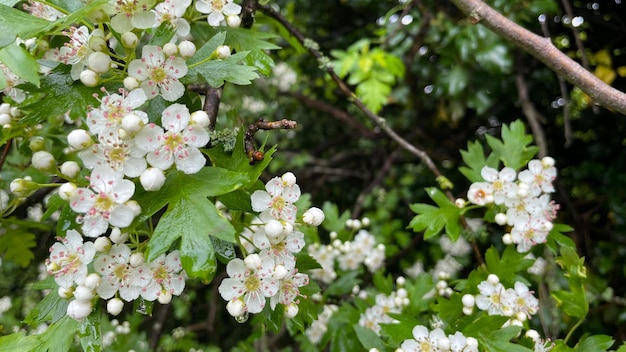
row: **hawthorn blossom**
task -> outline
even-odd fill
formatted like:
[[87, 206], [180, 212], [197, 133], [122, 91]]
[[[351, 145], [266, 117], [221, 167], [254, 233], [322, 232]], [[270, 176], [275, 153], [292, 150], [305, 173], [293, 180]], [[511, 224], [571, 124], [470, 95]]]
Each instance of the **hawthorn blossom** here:
[[69, 31], [62, 33], [71, 39], [61, 47], [49, 50], [44, 56], [45, 59], [57, 61], [67, 65], [72, 65], [70, 75], [73, 80], [78, 80], [82, 71], [87, 64], [87, 60], [90, 54], [96, 51], [93, 48], [98, 46], [93, 43], [100, 42], [105, 46], [104, 32], [100, 29], [95, 29], [91, 34], [86, 26], [76, 27], [72, 26]]
[[104, 7], [107, 14], [111, 15], [111, 26], [117, 33], [124, 33], [130, 31], [135, 28], [142, 29], [146, 29], [151, 27], [155, 21], [155, 15], [148, 10], [154, 5], [155, 1], [153, 0], [110, 0], [107, 6]]
[[554, 166], [554, 159], [545, 156], [542, 160], [533, 159], [528, 164], [528, 169], [520, 172], [518, 176], [519, 180], [530, 186], [530, 193], [534, 196], [538, 196], [541, 192], [546, 193], [551, 193], [555, 192], [554, 186], [552, 184], [557, 174], [556, 168]]
[[185, 279], [186, 275], [181, 263], [179, 251], [174, 251], [166, 255], [164, 253], [149, 264], [149, 275], [150, 281], [146, 286], [141, 289], [141, 296], [148, 301], [154, 301], [162, 295], [180, 295], [185, 287]]
[[301, 193], [299, 186], [295, 182], [295, 176], [291, 173], [286, 173], [281, 178], [277, 177], [272, 178], [265, 186], [265, 191], [261, 190], [255, 191], [251, 196], [251, 204], [254, 211], [261, 212], [259, 216], [263, 221], [271, 219], [282, 220], [292, 223], [296, 220], [297, 207], [294, 204], [299, 198]]
[[280, 264], [283, 265], [289, 269], [294, 269], [296, 260], [294, 254], [300, 252], [305, 245], [304, 234], [298, 231], [293, 231], [287, 235], [281, 236], [276, 240], [271, 240], [263, 230], [259, 230], [253, 234], [252, 240], [256, 247], [261, 250], [259, 254], [263, 257], [266, 256], [272, 259], [276, 265]]
[[150, 269], [144, 264], [134, 267], [130, 265], [131, 250], [125, 243], [113, 244], [108, 253], [98, 256], [94, 262], [94, 270], [103, 278], [100, 284], [95, 290], [101, 298], [108, 299], [112, 297], [118, 292], [122, 299], [129, 302], [138, 298], [142, 291], [142, 288], [146, 286], [150, 279]]
[[70, 206], [72, 210], [83, 215], [79, 215], [78, 221], [82, 222], [83, 233], [89, 237], [97, 237], [105, 232], [109, 225], [122, 228], [129, 226], [132, 222], [135, 216], [134, 209], [125, 204], [132, 196], [135, 190], [135, 186], [133, 182], [122, 178], [122, 174], [118, 173], [106, 166], [95, 166], [91, 174], [89, 188], [78, 188], [70, 195]]
[[100, 165], [107, 166], [116, 172], [120, 172], [129, 177], [139, 177], [147, 167], [147, 163], [145, 157], [146, 152], [136, 146], [134, 139], [122, 139], [119, 135], [111, 130], [108, 135], [101, 135], [99, 138], [100, 143], [94, 144], [89, 148], [78, 153], [86, 168], [93, 168]]
[[472, 203], [479, 205], [485, 205], [494, 202], [493, 187], [491, 183], [485, 182], [474, 182], [470, 187], [467, 194], [468, 200]]
[[195, 7], [199, 12], [204, 14], [208, 14], [207, 22], [212, 26], [218, 26], [225, 20], [225, 16], [239, 15], [242, 9], [242, 7], [231, 0], [197, 0], [195, 3]]
[[539, 301], [533, 294], [526, 285], [518, 281], [514, 285], [514, 289], [507, 289], [507, 294], [504, 298], [504, 304], [508, 306], [512, 307], [514, 314], [522, 314], [529, 318], [533, 315], [536, 314], [539, 308]]
[[137, 135], [135, 141], [138, 147], [147, 152], [147, 161], [153, 166], [162, 170], [166, 170], [175, 164], [177, 169], [187, 174], [197, 173], [205, 164], [206, 160], [198, 148], [205, 146], [210, 140], [208, 131], [197, 124], [190, 124], [190, 112], [184, 104], [174, 104], [163, 110], [161, 122], [165, 129], [153, 123], [146, 125]]
[[529, 216], [525, 219], [519, 219], [513, 226], [511, 230], [511, 236], [513, 243], [517, 244], [517, 251], [521, 253], [527, 252], [535, 245], [541, 243], [545, 243], [548, 235], [553, 226], [552, 223], [544, 218], [534, 217]]
[[490, 182], [493, 194], [493, 200], [495, 204], [503, 204], [506, 199], [515, 195], [517, 188], [514, 182], [517, 175], [514, 169], [509, 167], [506, 167], [499, 171], [495, 169], [486, 166], [481, 169], [481, 175], [485, 181]]
[[186, 37], [190, 31], [190, 25], [183, 17], [187, 9], [191, 4], [191, 0], [167, 0], [160, 3], [152, 10], [155, 15], [155, 21], [152, 27], [159, 27], [162, 23], [167, 22], [176, 29], [176, 35], [180, 37]]
[[54, 275], [55, 282], [61, 287], [67, 288], [72, 287], [74, 283], [81, 285], [87, 276], [88, 272], [87, 265], [92, 262], [95, 254], [95, 248], [93, 242], [87, 242], [83, 243], [83, 237], [75, 230], [72, 229], [67, 231], [65, 238], [58, 237], [58, 241], [50, 247], [50, 256], [46, 261], [46, 266], [48, 273]]
[[436, 351], [440, 350], [439, 346], [444, 339], [447, 341], [445, 334], [439, 327], [429, 332], [425, 326], [417, 325], [412, 329], [413, 339], [406, 340], [400, 345], [404, 352]]
[[94, 134], [103, 134], [111, 131], [118, 132], [122, 125], [123, 118], [128, 115], [132, 114], [137, 116], [144, 124], [148, 122], [148, 117], [146, 113], [137, 109], [147, 101], [147, 97], [145, 93], [142, 89], [135, 89], [129, 92], [123, 89], [119, 89], [119, 94], [113, 94], [107, 93], [100, 101], [101, 105], [97, 108], [92, 108], [88, 114], [86, 121], [90, 131]]
[[22, 90], [15, 87], [25, 82], [21, 78], [16, 75], [4, 64], [0, 63], [0, 73], [4, 75], [5, 84], [5, 88], [1, 92], [12, 98], [16, 103], [20, 103], [24, 101], [26, 96]]
[[280, 280], [278, 289], [275, 295], [271, 296], [270, 301], [270, 306], [273, 310], [278, 303], [282, 304], [286, 306], [293, 303], [299, 304], [298, 296], [301, 296], [299, 288], [305, 286], [309, 283], [309, 276], [303, 273], [299, 273], [295, 268], [289, 272], [286, 277]]
[[28, 4], [23, 4], [23, 8], [33, 16], [45, 19], [49, 21], [54, 21], [60, 18], [64, 17], [66, 15], [50, 6], [43, 3], [31, 0], [28, 0]]
[[184, 93], [185, 89], [183, 85], [178, 79], [186, 75], [188, 70], [184, 59], [180, 57], [172, 56], [165, 58], [162, 47], [157, 46], [147, 45], [142, 48], [142, 58], [131, 61], [128, 67], [129, 76], [133, 77], [142, 82], [140, 86], [144, 91], [150, 100], [160, 94], [166, 101], [175, 101], [181, 97]]
[[229, 277], [223, 280], [218, 289], [219, 293], [225, 301], [241, 300], [244, 304], [244, 312], [255, 313], [261, 312], [265, 306], [267, 297], [273, 297], [278, 291], [279, 287], [279, 283], [273, 276], [274, 263], [271, 259], [266, 257], [261, 259], [258, 255], [252, 254], [245, 259], [256, 256], [260, 264], [257, 266], [248, 265], [242, 259], [238, 258], [233, 259], [227, 264], [226, 271]]
[[495, 275], [490, 275], [490, 279], [481, 282], [477, 287], [481, 293], [475, 297], [475, 304], [479, 309], [487, 311], [489, 315], [497, 315], [510, 316], [513, 314], [513, 310], [508, 306], [504, 304], [503, 299], [506, 294], [506, 290]]

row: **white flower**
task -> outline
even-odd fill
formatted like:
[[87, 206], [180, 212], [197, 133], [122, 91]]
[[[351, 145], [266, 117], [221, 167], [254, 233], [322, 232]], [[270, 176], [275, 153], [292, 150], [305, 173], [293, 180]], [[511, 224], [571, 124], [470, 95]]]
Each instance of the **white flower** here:
[[529, 318], [533, 315], [536, 314], [539, 308], [539, 304], [538, 300], [529, 289], [526, 285], [521, 282], [517, 281], [514, 286], [514, 289], [508, 289], [508, 294], [504, 298], [505, 302], [504, 302], [507, 306], [512, 307], [514, 314], [520, 313], [524, 315]]
[[162, 48], [157, 46], [145, 45], [142, 50], [142, 58], [134, 60], [129, 64], [128, 69], [129, 76], [133, 77], [142, 82], [140, 86], [145, 92], [150, 100], [160, 94], [166, 101], [174, 101], [180, 98], [184, 93], [185, 89], [182, 83], [178, 79], [186, 75], [188, 69], [183, 58], [179, 57], [171, 56], [166, 59]]
[[149, 268], [150, 282], [141, 291], [141, 296], [148, 301], [154, 301], [162, 295], [180, 295], [185, 287], [185, 273], [181, 264], [179, 251], [174, 251], [166, 255], [164, 253], [149, 264]]
[[49, 21], [54, 21], [65, 16], [65, 15], [51, 6], [32, 0], [28, 0], [28, 5], [26, 4], [23, 5], [24, 9], [34, 16], [45, 19]]
[[504, 168], [499, 172], [495, 169], [486, 166], [481, 169], [481, 175], [485, 181], [491, 183], [492, 187], [494, 202], [496, 204], [503, 204], [507, 198], [515, 196], [517, 190], [517, 186], [514, 182], [517, 175], [514, 169], [507, 167]]
[[190, 119], [189, 111], [185, 105], [179, 104], [173, 104], [163, 111], [161, 121], [166, 130], [152, 123], [144, 127], [136, 136], [136, 142], [139, 147], [148, 152], [147, 161], [153, 166], [163, 170], [170, 168], [174, 162], [179, 170], [187, 174], [197, 173], [205, 164], [206, 160], [198, 148], [202, 147], [208, 143], [210, 139], [208, 131], [202, 127], [195, 124], [189, 125]]
[[24, 101], [26, 97], [22, 89], [16, 88], [17, 85], [24, 83], [24, 82], [20, 77], [16, 75], [5, 65], [0, 63], [0, 73], [4, 74], [4, 85], [5, 87], [2, 91], [5, 95], [10, 96], [15, 102], [20, 103]]
[[105, 11], [111, 16], [111, 25], [114, 30], [119, 33], [127, 32], [135, 28], [144, 29], [152, 27], [155, 21], [155, 17], [152, 12], [148, 11], [149, 7], [153, 6], [154, 1], [150, 0], [110, 0], [109, 5]]
[[532, 160], [528, 163], [528, 170], [521, 171], [518, 176], [519, 180], [529, 185], [531, 195], [538, 196], [541, 192], [548, 193], [553, 193], [555, 190], [552, 183], [556, 177], [557, 173], [556, 169], [553, 165], [554, 163], [553, 159], [550, 163], [551, 158], [544, 162], [536, 159]]
[[156, 19], [152, 27], [159, 27], [164, 22], [170, 23], [176, 30], [176, 35], [180, 37], [186, 37], [190, 31], [190, 25], [183, 17], [187, 9], [191, 4], [191, 0], [167, 0], [156, 5], [153, 11]]
[[503, 300], [505, 293], [505, 288], [501, 283], [488, 280], [482, 282], [477, 286], [481, 294], [475, 296], [475, 304], [479, 309], [487, 311], [489, 315], [500, 315], [509, 316], [514, 313], [508, 306], [504, 305]]
[[93, 310], [93, 307], [90, 301], [73, 300], [68, 304], [66, 312], [68, 316], [75, 320], [80, 321], [87, 317]]
[[116, 172], [120, 172], [129, 177], [137, 177], [146, 169], [147, 163], [144, 157], [146, 152], [136, 146], [134, 139], [123, 139], [116, 133], [112, 132], [107, 135], [103, 134], [99, 137], [99, 143], [93, 145], [92, 147], [80, 152], [79, 155], [86, 167], [91, 169], [97, 166], [107, 166]]
[[470, 187], [468, 191], [468, 200], [473, 203], [482, 206], [494, 202], [493, 187], [491, 183], [485, 182], [474, 182]]
[[440, 345], [444, 343], [450, 344], [444, 332], [439, 327], [429, 332], [426, 326], [418, 325], [413, 328], [413, 335], [414, 339], [406, 340], [401, 344], [401, 347], [405, 352], [438, 351], [447, 349], [440, 349]]
[[251, 195], [251, 200], [253, 211], [261, 212], [260, 217], [263, 220], [268, 220], [272, 218], [279, 220], [284, 220], [291, 223], [295, 222], [297, 209], [293, 203], [297, 201], [301, 193], [299, 186], [297, 184], [287, 185], [280, 177], [274, 177], [265, 186], [266, 191], [258, 190]]
[[541, 243], [545, 243], [548, 235], [553, 225], [548, 221], [542, 218], [534, 217], [527, 217], [525, 221], [520, 219], [520, 221], [516, 222], [513, 226], [511, 233], [512, 242], [517, 244], [517, 251], [521, 253], [529, 251], [534, 245]]
[[281, 236], [276, 239], [271, 239], [265, 234], [263, 227], [262, 229], [254, 233], [252, 238], [254, 245], [262, 251], [258, 254], [263, 257], [270, 257], [276, 265], [283, 265], [289, 269], [293, 269], [295, 266], [295, 258], [293, 253], [299, 253], [305, 244], [303, 232], [293, 231], [285, 236]]
[[200, 12], [209, 15], [207, 19], [209, 24], [212, 26], [219, 26], [226, 16], [234, 15], [238, 15], [241, 11], [241, 6], [237, 4], [233, 3], [233, 0], [197, 0], [195, 4], [195, 8]]
[[52, 49], [45, 54], [44, 58], [60, 62], [67, 65], [72, 65], [70, 76], [74, 80], [78, 80], [87, 62], [88, 56], [96, 50], [92, 49], [98, 45], [90, 45], [90, 44], [104, 41], [104, 32], [100, 29], [95, 29], [91, 34], [86, 26], [79, 27], [71, 27], [69, 31], [63, 33], [71, 39], [62, 48]]
[[277, 293], [279, 286], [278, 282], [273, 277], [273, 272], [274, 264], [271, 259], [264, 257], [260, 269], [254, 270], [247, 268], [243, 260], [238, 258], [231, 260], [227, 265], [226, 270], [229, 277], [223, 280], [218, 289], [222, 298], [228, 301], [242, 299], [245, 305], [245, 311], [252, 313], [258, 313], [262, 311], [265, 306], [267, 297], [272, 297]]
[[94, 270], [103, 277], [101, 283], [97, 288], [97, 292], [100, 297], [104, 299], [108, 299], [112, 297], [119, 291], [120, 297], [126, 301], [131, 301], [139, 297], [142, 289], [149, 281], [150, 272], [145, 264], [135, 268], [130, 265], [131, 250], [126, 244], [114, 244], [108, 253], [98, 256], [94, 262]]
[[307, 274], [299, 273], [297, 269], [293, 269], [287, 276], [280, 281], [278, 290], [276, 294], [270, 298], [270, 308], [275, 309], [277, 303], [287, 306], [293, 303], [300, 303], [297, 299], [300, 295], [299, 287], [306, 286], [309, 282], [309, 278]]
[[68, 230], [65, 238], [57, 238], [61, 242], [56, 242], [50, 249], [50, 256], [46, 261], [47, 272], [54, 275], [55, 281], [59, 286], [67, 288], [71, 287], [74, 283], [78, 284], [82, 284], [87, 276], [88, 271], [87, 266], [93, 260], [95, 253], [95, 248], [92, 242], [83, 243], [83, 237], [75, 230]]
[[120, 94], [106, 94], [100, 101], [101, 105], [96, 109], [92, 109], [87, 115], [86, 121], [90, 131], [94, 134], [102, 135], [111, 132], [117, 133], [121, 126], [124, 117], [129, 114], [133, 114], [139, 117], [143, 123], [148, 123], [148, 117], [146, 112], [135, 110], [147, 101], [146, 95], [142, 89], [136, 89], [129, 92], [120, 88]]
[[125, 204], [133, 195], [135, 190], [135, 186], [133, 182], [122, 178], [122, 175], [105, 166], [98, 166], [93, 169], [90, 179], [90, 188], [77, 188], [70, 197], [70, 206], [75, 212], [85, 214], [78, 217], [82, 224], [82, 228], [85, 235], [89, 237], [96, 237], [105, 232], [110, 224], [114, 226], [123, 228], [129, 226], [135, 217], [132, 208]]

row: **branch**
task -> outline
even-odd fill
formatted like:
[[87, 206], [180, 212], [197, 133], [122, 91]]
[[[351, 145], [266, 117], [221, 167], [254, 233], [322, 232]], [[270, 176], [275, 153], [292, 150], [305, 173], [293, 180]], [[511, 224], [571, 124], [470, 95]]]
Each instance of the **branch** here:
[[546, 139], [540, 121], [544, 119], [540, 112], [535, 107], [529, 98], [528, 87], [523, 74], [523, 66], [519, 57], [521, 55], [516, 55], [516, 74], [515, 81], [522, 110], [528, 121], [530, 126], [536, 143], [539, 148], [539, 156], [543, 157], [548, 155]]
[[555, 47], [550, 40], [537, 35], [516, 24], [480, 0], [451, 0], [463, 13], [470, 17], [471, 23], [481, 23], [500, 36], [510, 41], [542, 62], [552, 70], [572, 84], [577, 86], [599, 104], [617, 111], [626, 116], [626, 94], [605, 83]]
[[254, 123], [250, 124], [244, 134], [244, 143], [245, 151], [249, 159], [250, 164], [254, 165], [257, 161], [261, 161], [265, 158], [263, 152], [256, 149], [253, 141], [255, 133], [259, 130], [286, 129], [294, 129], [298, 126], [296, 121], [284, 119], [271, 122], [260, 119]]

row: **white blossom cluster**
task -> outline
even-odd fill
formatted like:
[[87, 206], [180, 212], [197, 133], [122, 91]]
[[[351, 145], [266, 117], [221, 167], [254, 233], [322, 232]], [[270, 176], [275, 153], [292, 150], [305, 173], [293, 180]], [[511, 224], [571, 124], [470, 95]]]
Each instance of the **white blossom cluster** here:
[[539, 306], [539, 301], [524, 283], [518, 281], [514, 283], [514, 288], [505, 288], [497, 275], [490, 274], [486, 280], [481, 282], [477, 287], [480, 293], [476, 296], [468, 294], [463, 296], [462, 301], [464, 306], [463, 312], [471, 315], [474, 305], [479, 309], [485, 311], [490, 315], [500, 315], [512, 318], [504, 325], [515, 325], [522, 326], [525, 321], [538, 312]]
[[387, 313], [401, 313], [403, 308], [409, 305], [408, 293], [405, 288], [400, 288], [396, 291], [392, 291], [390, 295], [378, 294], [375, 297], [375, 304], [372, 306], [367, 308], [361, 315], [358, 323], [362, 326], [366, 327], [378, 334], [381, 328], [380, 324], [397, 323], [398, 321], [390, 317]]
[[305, 334], [311, 343], [315, 344], [319, 344], [324, 336], [328, 330], [328, 323], [333, 314], [338, 311], [338, 306], [330, 304], [328, 305], [324, 305], [322, 313], [318, 314], [318, 318], [312, 322], [310, 327], [305, 330]]
[[264, 190], [257, 190], [251, 196], [252, 209], [259, 213], [258, 217], [261, 222], [256, 228], [250, 239], [254, 251], [259, 253], [249, 253], [244, 259], [234, 258], [227, 264], [226, 271], [229, 277], [222, 281], [218, 290], [223, 299], [227, 301], [227, 310], [235, 318], [242, 319], [250, 313], [260, 313], [266, 305], [268, 298], [272, 311], [279, 303], [284, 306], [286, 318], [294, 318], [299, 310], [300, 287], [307, 285], [309, 281], [308, 275], [297, 271], [295, 254], [301, 251], [305, 244], [303, 233], [297, 230], [299, 223], [317, 226], [324, 220], [324, 213], [318, 208], [312, 207], [304, 213], [301, 219], [297, 222], [297, 208], [294, 203], [299, 199], [301, 192], [293, 173], [288, 172], [279, 177], [275, 177], [267, 182]]
[[458, 331], [454, 334], [446, 335], [442, 328], [437, 328], [430, 330], [426, 327], [422, 325], [417, 325], [412, 329], [413, 339], [404, 340], [397, 352], [414, 352], [427, 351], [450, 352], [478, 352], [478, 341], [472, 337], [467, 337]]
[[316, 279], [328, 284], [337, 279], [336, 262], [339, 269], [343, 271], [349, 271], [358, 269], [362, 264], [365, 265], [369, 272], [374, 272], [383, 266], [385, 257], [385, 246], [382, 244], [377, 244], [373, 235], [367, 229], [360, 229], [351, 241], [342, 242], [336, 238], [330, 245], [321, 245], [317, 242], [311, 246], [307, 247], [308, 254], [319, 262], [322, 268], [312, 270], [311, 274], [312, 278]]
[[553, 158], [545, 157], [540, 160], [535, 159], [530, 161], [527, 169], [518, 173], [510, 167], [506, 167], [499, 171], [486, 166], [481, 170], [482, 182], [476, 182], [471, 185], [467, 194], [469, 202], [482, 206], [491, 204], [495, 204], [501, 210], [495, 217], [495, 221], [501, 225], [508, 225], [512, 227], [511, 231], [502, 238], [506, 244], [515, 243], [519, 252], [528, 252], [534, 245], [546, 242], [547, 237], [553, 226], [552, 220], [556, 217], [557, 206], [550, 198], [550, 194], [554, 192], [553, 182], [557, 174]]
[[142, 252], [132, 252], [126, 241], [128, 236], [115, 228], [109, 237], [99, 237], [93, 242], [85, 242], [77, 230], [68, 230], [64, 238], [60, 238], [50, 249], [50, 255], [46, 262], [47, 272], [54, 276], [55, 281], [59, 286], [58, 295], [71, 300], [67, 308], [67, 314], [74, 319], [82, 320], [92, 312], [94, 303], [99, 298], [107, 300], [107, 311], [115, 316], [121, 312], [125, 301], [130, 302], [140, 297], [149, 301], [157, 300], [164, 304], [169, 303], [174, 295], [180, 295], [185, 287], [186, 274], [183, 270], [178, 250], [167, 254], [163, 254], [150, 263], [146, 263]]

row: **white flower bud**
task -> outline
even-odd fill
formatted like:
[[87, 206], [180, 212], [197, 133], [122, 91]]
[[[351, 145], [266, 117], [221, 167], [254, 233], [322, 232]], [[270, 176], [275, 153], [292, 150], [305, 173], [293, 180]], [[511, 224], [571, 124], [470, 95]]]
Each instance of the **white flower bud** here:
[[59, 287], [57, 291], [58, 295], [62, 298], [67, 299], [71, 298], [73, 295], [74, 288], [72, 287], [67, 287], [69, 288], [63, 287]]
[[523, 322], [527, 320], [527, 315], [525, 313], [519, 312], [515, 314], [515, 319], [521, 322]]
[[[398, 276], [396, 279], [396, 284], [398, 287], [402, 287], [404, 286], [406, 282], [406, 278], [403, 276]], [[398, 291], [399, 293], [399, 290]]]
[[249, 254], [244, 260], [245, 265], [248, 269], [252, 270], [256, 270], [261, 267], [262, 263], [262, 261], [261, 257], [257, 254]]
[[225, 45], [220, 45], [215, 51], [216, 55], [218, 58], [223, 60], [229, 58], [231, 54], [231, 50], [229, 46]]
[[126, 202], [125, 205], [131, 208], [135, 217], [141, 214], [141, 208], [138, 202], [134, 200], [130, 200]]
[[97, 51], [89, 55], [88, 60], [88, 67], [95, 72], [100, 74], [108, 72], [111, 66], [111, 60], [110, 56], [100, 51]]
[[302, 221], [307, 224], [313, 226], [318, 226], [324, 221], [325, 217], [325, 215], [322, 210], [316, 207], [312, 207], [305, 212], [302, 217]]
[[75, 184], [71, 182], [69, 182], [62, 184], [59, 188], [59, 195], [62, 200], [69, 201], [69, 199], [72, 194], [77, 188], [76, 184]]
[[495, 215], [495, 221], [497, 224], [502, 226], [506, 224], [507, 222], [507, 218], [506, 214], [502, 213], [499, 213]]
[[526, 337], [534, 341], [538, 340], [540, 337], [539, 333], [535, 330], [533, 329], [529, 329], [525, 334]]
[[124, 47], [127, 48], [133, 49], [133, 48], [137, 47], [139, 40], [137, 35], [133, 32], [129, 31], [122, 34], [121, 38], [121, 42]]
[[94, 87], [98, 85], [99, 81], [99, 77], [97, 73], [92, 70], [88, 69], [84, 69], [80, 74], [80, 80], [85, 86], [90, 87]]
[[466, 201], [462, 198], [457, 198], [455, 201], [455, 206], [459, 208], [464, 208], [466, 203]]
[[95, 292], [93, 289], [80, 285], [75, 289], [73, 294], [76, 300], [83, 301], [91, 301], [91, 299], [95, 297]]
[[[16, 117], [20, 117], [22, 116], [22, 112], [19, 108], [15, 107], [11, 107], [9, 114], [13, 117], [16, 118]], [[40, 126], [42, 125], [38, 125], [36, 126]]]
[[141, 252], [134, 252], [136, 253], [132, 253], [129, 259], [129, 262], [131, 266], [136, 268], [137, 267], [141, 265], [145, 262], [145, 258], [143, 253]]
[[93, 309], [92, 305], [90, 301], [86, 301], [72, 300], [67, 307], [67, 315], [71, 317], [71, 318], [75, 320], [80, 321], [87, 317], [91, 313]]
[[206, 128], [210, 126], [210, 120], [208, 115], [205, 111], [201, 110], [199, 110], [194, 112], [190, 115], [190, 119], [193, 123], [198, 125], [204, 128]]
[[245, 306], [243, 302], [239, 299], [233, 299], [235, 300], [231, 300], [227, 303], [226, 308], [230, 315], [234, 317], [238, 317], [242, 315], [244, 312]]
[[172, 298], [172, 294], [170, 291], [164, 290], [162, 290], [160, 296], [159, 294], [157, 298], [160, 304], [168, 304], [171, 302]]
[[186, 40], [182, 41], [178, 44], [178, 50], [181, 56], [186, 59], [191, 57], [195, 55], [196, 51], [196, 47], [194, 43], [190, 41]]
[[264, 229], [266, 234], [270, 239], [274, 238], [275, 239], [281, 236], [282, 236], [284, 230], [283, 226], [278, 220], [272, 219], [265, 224]]
[[122, 310], [124, 306], [124, 302], [119, 298], [116, 297], [111, 299], [107, 302], [107, 312], [112, 315], [115, 316], [121, 313]]
[[9, 200], [10, 199], [8, 194], [5, 190], [1, 189], [0, 190], [0, 212], [1, 212], [7, 209]]
[[103, 237], [99, 237], [94, 240], [94, 246], [96, 251], [99, 252], [107, 252], [110, 250], [111, 246], [111, 241], [108, 237], [102, 236]]
[[133, 113], [130, 113], [123, 116], [121, 123], [121, 127], [126, 131], [132, 134], [138, 132], [142, 128], [144, 124], [142, 118], [137, 115]]
[[462, 298], [462, 302], [465, 307], [473, 307], [475, 304], [475, 299], [474, 295], [469, 294], [465, 294]]
[[285, 222], [283, 225], [284, 229], [283, 232], [283, 236], [287, 236], [291, 234], [294, 230], [293, 224], [292, 224], [289, 222]]
[[9, 114], [11, 109], [11, 105], [8, 103], [3, 103], [1, 104], [0, 105], [0, 114]]
[[541, 159], [541, 163], [544, 168], [549, 168], [554, 166], [555, 164], [555, 160], [551, 157], [547, 156]]
[[103, 51], [107, 50], [107, 43], [105, 39], [104, 38], [104, 34], [101, 29], [97, 29], [92, 32], [92, 34], [89, 39], [89, 46], [92, 50], [97, 51]]
[[443, 290], [448, 287], [448, 283], [447, 282], [443, 280], [439, 280], [436, 285], [436, 288], [439, 290]]
[[166, 179], [164, 173], [161, 169], [151, 167], [144, 170], [140, 176], [140, 182], [146, 191], [157, 191], [161, 189], [164, 184]]
[[12, 117], [7, 113], [0, 113], [0, 126], [4, 126], [10, 124], [12, 121]]
[[277, 280], [281, 280], [285, 278], [289, 273], [288, 269], [283, 265], [281, 264], [275, 266], [273, 274], [273, 277], [277, 279]]
[[404, 298], [408, 297], [408, 291], [404, 288], [398, 288], [396, 292], [396, 296], [399, 298]]
[[497, 275], [493, 274], [489, 274], [487, 280], [490, 284], [495, 285], [499, 283], [499, 277]]
[[361, 220], [361, 222], [363, 226], [363, 227], [367, 227], [369, 226], [371, 222], [369, 218], [367, 217], [363, 217]]
[[299, 310], [298, 304], [292, 303], [284, 307], [284, 316], [288, 319], [293, 319], [298, 314]]
[[128, 233], [122, 233], [120, 229], [116, 227], [114, 228], [113, 228], [109, 237], [112, 242], [116, 244], [122, 243], [126, 241], [128, 237]]
[[287, 172], [281, 176], [281, 179], [285, 187], [290, 187], [295, 185], [296, 183], [296, 176], [291, 172]]
[[45, 141], [43, 137], [39, 136], [35, 136], [30, 140], [29, 144], [29, 148], [34, 152], [41, 151], [45, 149]]
[[506, 233], [502, 236], [502, 240], [505, 245], [509, 245], [513, 243], [513, 241], [512, 237], [510, 233]]
[[32, 157], [32, 165], [37, 169], [44, 172], [53, 172], [57, 169], [56, 161], [53, 155], [46, 151], [39, 151], [34, 153]]
[[171, 56], [175, 56], [178, 52], [178, 48], [176, 44], [172, 43], [166, 43], [163, 47], [163, 54], [164, 54], [166, 58]]
[[467, 315], [471, 315], [473, 312], [473, 307], [470, 307], [464, 306], [462, 309], [463, 314]]
[[17, 178], [10, 183], [10, 189], [12, 193], [19, 197], [27, 197], [37, 190], [40, 186], [38, 184], [28, 179], [24, 178]]
[[77, 177], [81, 170], [80, 166], [77, 162], [73, 161], [66, 161], [61, 165], [60, 170], [62, 175], [70, 179], [73, 179]]
[[466, 337], [466, 348], [471, 349], [478, 349], [478, 342], [476, 338], [472, 337]]
[[232, 28], [236, 28], [240, 27], [241, 23], [241, 18], [237, 15], [228, 15], [226, 18], [227, 25]]
[[134, 77], [128, 76], [130, 77], [126, 77], [123, 82], [125, 89], [128, 89], [126, 90], [131, 91], [139, 87], [139, 83], [137, 79]]
[[67, 137], [68, 143], [70, 147], [77, 150], [81, 150], [85, 149], [89, 147], [94, 143], [92, 139], [90, 134], [86, 130], [80, 129], [75, 129], [69, 133]]
[[85, 287], [93, 289], [97, 288], [100, 285], [101, 281], [101, 276], [95, 273], [91, 273], [85, 278], [84, 283], [83, 283]]

